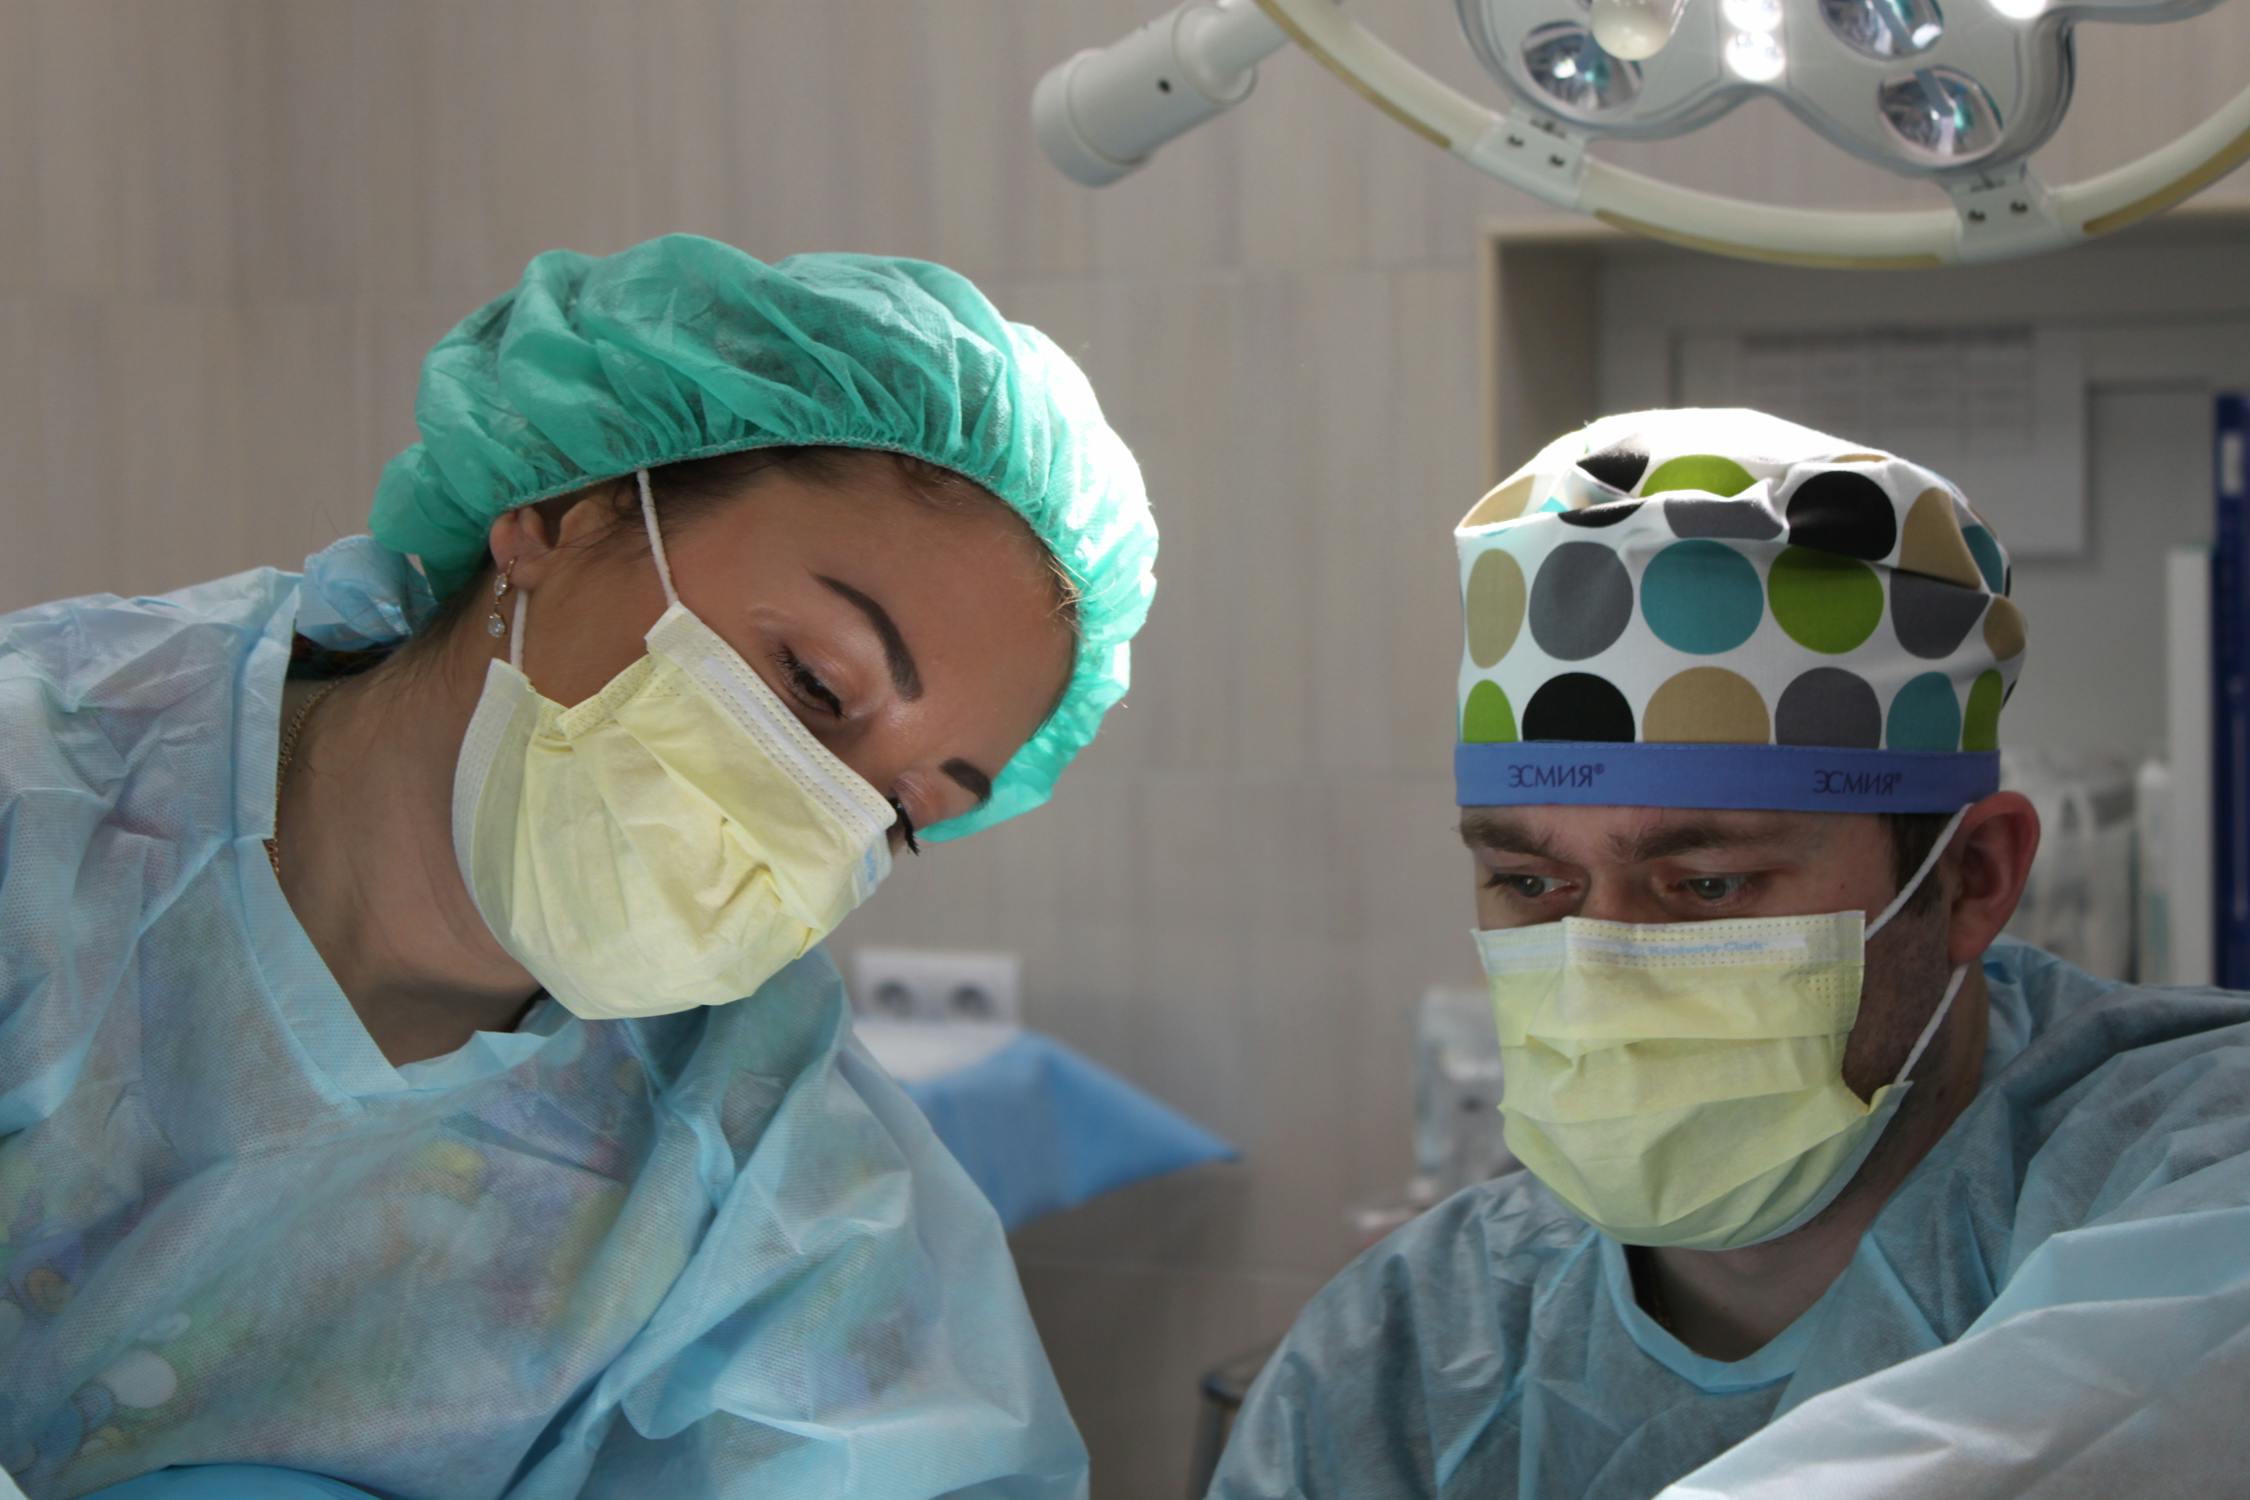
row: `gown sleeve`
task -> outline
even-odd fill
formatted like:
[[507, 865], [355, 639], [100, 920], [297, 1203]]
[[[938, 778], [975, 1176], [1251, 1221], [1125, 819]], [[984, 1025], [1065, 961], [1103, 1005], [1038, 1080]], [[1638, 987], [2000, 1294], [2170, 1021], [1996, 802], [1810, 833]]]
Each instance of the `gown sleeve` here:
[[723, 1126], [697, 1132], [712, 1217], [654, 1313], [509, 1493], [509, 1500], [633, 1500], [650, 1495], [695, 1495], [714, 1500], [849, 1496], [856, 1500], [1084, 1500], [1087, 1458], [1032, 1324], [999, 1219], [896, 1084], [853, 1042], [826, 1065], [795, 1078], [745, 1158], [735, 1162]]
[[[1346, 1268], [1309, 1303], [1244, 1400], [1208, 1500], [1412, 1500], [1448, 1492], [1463, 1454], [1507, 1410], [1518, 1381], [1525, 1338], [1525, 1297], [1510, 1296], [1496, 1283], [1492, 1264], [1516, 1249], [1509, 1236], [1520, 1215], [1492, 1210], [1474, 1190], [1457, 1196], [1393, 1234]], [[1496, 1500], [1514, 1492], [1478, 1488]]]
[[[1912, 1495], [1927, 1500], [2228, 1493], [2250, 1466], [2250, 1430], [2242, 1396], [2250, 1384], [2250, 1027], [2220, 1030], [2162, 1072], [2115, 1066], [2106, 1084], [2097, 1063], [2084, 1098], [2026, 1171], [2019, 1215], [2044, 1218], [2060, 1205], [2084, 1204], [2088, 1216], [2027, 1246], [1993, 1302], [1958, 1341], [1811, 1399], [1664, 1492], [1660, 1500], [1770, 1500], [1814, 1494], [1833, 1500]], [[2142, 992], [2153, 1005], [2167, 992]]]
[[64, 669], [75, 659], [97, 656], [88, 619], [106, 612], [109, 600], [59, 602], [0, 616], [0, 1139], [47, 1119], [69, 1094], [109, 995], [119, 990], [142, 912], [142, 893], [156, 872], [177, 862], [174, 849], [160, 840], [104, 825], [132, 766], [86, 702], [82, 686]]

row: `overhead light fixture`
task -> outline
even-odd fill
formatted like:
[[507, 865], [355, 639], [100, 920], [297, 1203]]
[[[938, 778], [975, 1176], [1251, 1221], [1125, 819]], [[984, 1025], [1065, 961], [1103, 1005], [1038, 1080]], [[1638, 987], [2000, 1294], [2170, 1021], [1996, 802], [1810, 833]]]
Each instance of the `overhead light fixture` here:
[[[2250, 87], [2180, 137], [2125, 166], [2069, 185], [2047, 188], [2027, 164], [2058, 128], [2072, 99], [2075, 26], [2088, 21], [2174, 22], [2209, 10], [2219, 0], [1455, 0], [1468, 43], [1505, 94], [1497, 108], [1464, 95], [1395, 52], [1331, 0], [1189, 0], [1110, 47], [1082, 52], [1049, 72], [1033, 96], [1036, 131], [1050, 158], [1077, 180], [1098, 186], [1134, 170], [1165, 142], [1249, 96], [1259, 61], [1293, 41], [1401, 123], [1497, 179], [1625, 229], [1719, 253], [1802, 264], [1896, 268], [1999, 259], [2067, 246], [2158, 214], [2204, 188], [2250, 156]], [[1587, 148], [1606, 140], [1686, 135], [1758, 95], [1772, 97], [1839, 148], [1943, 192], [1947, 208], [1882, 212], [1809, 209], [1705, 194], [1605, 163]]]

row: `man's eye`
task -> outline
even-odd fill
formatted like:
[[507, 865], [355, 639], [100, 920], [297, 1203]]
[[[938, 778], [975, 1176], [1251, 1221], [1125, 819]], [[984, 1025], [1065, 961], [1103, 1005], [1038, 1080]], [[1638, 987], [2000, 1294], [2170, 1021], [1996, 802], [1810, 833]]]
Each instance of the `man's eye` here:
[[1726, 876], [1692, 878], [1681, 882], [1681, 888], [1694, 900], [1708, 904], [1722, 903], [1740, 894], [1749, 885], [1749, 876]]
[[1495, 873], [1486, 883], [1488, 887], [1523, 901], [1537, 901], [1550, 895], [1560, 888], [1561, 882], [1555, 878], [1524, 874], [1511, 874]]

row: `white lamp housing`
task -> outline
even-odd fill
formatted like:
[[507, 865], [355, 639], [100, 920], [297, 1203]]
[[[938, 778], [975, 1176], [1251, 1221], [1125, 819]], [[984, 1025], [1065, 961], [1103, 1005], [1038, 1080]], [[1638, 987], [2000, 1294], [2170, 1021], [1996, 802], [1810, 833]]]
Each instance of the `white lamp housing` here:
[[1250, 0], [1190, 0], [1108, 47], [1082, 51], [1047, 72], [1033, 92], [1033, 119], [1039, 144], [1052, 162], [1074, 180], [1088, 186], [1104, 186], [1143, 166], [1157, 148], [1248, 97], [1256, 82], [1256, 64], [1288, 43], [1286, 35]]

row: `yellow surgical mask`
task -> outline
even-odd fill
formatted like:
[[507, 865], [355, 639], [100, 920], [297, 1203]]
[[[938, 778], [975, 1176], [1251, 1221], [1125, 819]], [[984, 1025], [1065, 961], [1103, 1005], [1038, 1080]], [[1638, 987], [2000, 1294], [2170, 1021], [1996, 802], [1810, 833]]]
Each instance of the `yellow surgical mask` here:
[[639, 477], [644, 521], [670, 606], [645, 636], [647, 652], [587, 701], [568, 708], [540, 696], [520, 670], [525, 607], [519, 594], [509, 661], [492, 663], [457, 765], [452, 811], [456, 853], [477, 907], [501, 945], [562, 1005], [589, 1020], [651, 1015], [742, 999], [815, 944], [875, 889], [890, 867], [888, 832], [895, 814], [886, 798], [828, 751], [738, 654], [680, 603], [671, 580], [645, 471]]
[[1966, 979], [1966, 968], [1955, 969], [1942, 999], [1895, 1079], [1863, 1102], [1843, 1080], [1842, 1058], [1862, 1000], [1865, 942], [1893, 918], [1932, 869], [1963, 815], [1958, 813], [1921, 869], [1872, 925], [1860, 912], [1669, 924], [1632, 924], [1578, 919], [1476, 933], [1501, 1035], [1504, 1139], [1519, 1160], [1596, 1229], [1628, 1244], [1728, 1250], [1778, 1237], [1811, 1221], [1850, 1181], [1903, 1102], [1912, 1070]]

